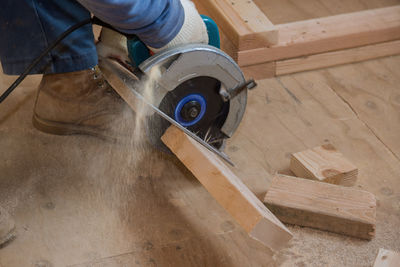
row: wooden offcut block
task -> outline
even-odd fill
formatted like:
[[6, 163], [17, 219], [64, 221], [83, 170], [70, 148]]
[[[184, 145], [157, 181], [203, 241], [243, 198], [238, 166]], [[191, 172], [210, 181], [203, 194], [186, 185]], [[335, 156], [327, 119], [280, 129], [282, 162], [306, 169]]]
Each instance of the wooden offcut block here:
[[310, 149], [292, 154], [291, 158], [290, 167], [291, 171], [298, 177], [311, 179], [334, 184], [338, 184], [346, 186], [353, 186], [357, 178], [358, 171], [357, 167], [348, 160], [330, 144], [327, 144]]
[[400, 265], [400, 253], [399, 253], [381, 248], [380, 248], [377, 256], [374, 263], [373, 267], [399, 267]]
[[264, 203], [282, 222], [297, 225], [310, 227], [337, 233], [370, 240], [375, 235], [376, 213], [376, 199], [374, 195], [365, 191], [304, 179], [277, 174], [273, 179], [264, 199]]
[[252, 237], [273, 250], [277, 250], [283, 248], [292, 237], [292, 235], [285, 225], [280, 222], [229, 168], [220, 160], [218, 156], [208, 150], [198, 143], [175, 126], [170, 126], [161, 138], [163, 142], [192, 173], [215, 199], [236, 221]]

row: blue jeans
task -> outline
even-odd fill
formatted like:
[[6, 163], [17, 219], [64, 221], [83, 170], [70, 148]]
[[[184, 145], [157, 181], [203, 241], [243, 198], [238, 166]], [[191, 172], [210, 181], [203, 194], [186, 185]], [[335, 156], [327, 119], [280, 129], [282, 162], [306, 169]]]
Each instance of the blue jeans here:
[[[76, 0], [2, 0], [0, 7], [0, 58], [4, 74], [17, 75], [21, 74], [30, 63], [51, 43], [61, 34], [71, 26], [90, 17], [90, 12], [81, 5]], [[91, 23], [78, 29], [68, 36], [48, 55], [39, 64], [30, 74], [47, 73], [59, 73], [83, 70], [93, 67], [97, 64], [97, 55]]]

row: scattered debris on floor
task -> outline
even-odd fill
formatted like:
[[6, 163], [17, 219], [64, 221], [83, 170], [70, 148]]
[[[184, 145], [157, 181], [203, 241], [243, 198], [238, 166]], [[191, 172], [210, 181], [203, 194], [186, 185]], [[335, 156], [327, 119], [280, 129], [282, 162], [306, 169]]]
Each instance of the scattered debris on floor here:
[[377, 256], [374, 263], [373, 267], [399, 267], [400, 265], [400, 254], [396, 252], [380, 248]]

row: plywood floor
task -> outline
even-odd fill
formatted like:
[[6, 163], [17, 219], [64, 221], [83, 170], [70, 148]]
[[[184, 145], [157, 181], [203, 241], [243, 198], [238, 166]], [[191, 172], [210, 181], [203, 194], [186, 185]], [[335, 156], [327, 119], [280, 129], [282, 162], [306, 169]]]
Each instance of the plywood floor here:
[[[0, 267], [39, 266], [237, 266], [371, 266], [379, 247], [400, 251], [400, 116], [400, 56], [258, 81], [259, 87], [250, 93], [247, 111], [238, 131], [228, 144], [226, 151], [238, 165], [234, 170], [260, 199], [267, 189], [272, 175], [276, 172], [288, 173], [290, 153], [330, 142], [359, 167], [359, 177], [356, 186], [374, 193], [378, 200], [376, 238], [370, 242], [311, 229], [289, 226], [295, 236], [287, 248], [275, 254], [250, 239], [185, 168], [173, 156], [165, 155], [144, 143], [131, 146], [110, 144], [95, 138], [80, 136], [53, 136], [38, 132], [31, 125], [32, 110], [39, 76], [31, 76], [0, 107], [0, 204], [14, 216], [17, 224], [17, 239], [0, 250]], [[15, 78], [0, 75], [0, 87], [3, 91]]]
[[310, 19], [335, 15], [352, 12], [356, 12], [370, 9], [387, 7], [400, 4], [400, 0], [338, 0], [334, 1], [328, 0], [253, 0], [274, 24], [279, 24]]
[[[289, 153], [328, 142], [333, 144], [358, 166], [360, 171], [357, 187], [373, 192], [378, 197], [377, 236], [370, 242], [305, 228], [291, 227], [295, 236], [289, 247], [274, 256], [269, 251], [250, 239], [189, 173], [173, 157], [163, 155], [144, 144], [135, 149], [106, 143], [95, 138], [80, 136], [61, 137], [44, 134], [35, 130], [30, 123], [36, 87], [40, 77], [30, 77], [0, 108], [0, 204], [6, 207], [16, 219], [18, 238], [0, 251], [0, 263], [1, 267], [18, 266], [271, 266], [277, 265], [338, 266], [366, 266], [371, 263], [379, 247], [395, 250], [400, 250], [400, 113], [400, 57], [390, 57], [373, 61], [259, 81], [259, 87], [250, 94], [246, 115], [238, 131], [227, 146], [227, 152], [237, 164], [235, 171], [258, 196], [262, 197], [268, 187], [269, 180], [276, 171], [288, 173]], [[1, 76], [3, 89], [10, 82], [9, 78]]]

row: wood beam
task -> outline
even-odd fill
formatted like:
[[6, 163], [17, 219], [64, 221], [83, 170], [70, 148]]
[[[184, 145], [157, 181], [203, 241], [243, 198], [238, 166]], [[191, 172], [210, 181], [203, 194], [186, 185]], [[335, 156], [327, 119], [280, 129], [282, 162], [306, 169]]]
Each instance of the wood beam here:
[[363, 11], [322, 18], [308, 20], [286, 24], [276, 25], [279, 32], [279, 42], [275, 45], [268, 47], [247, 50], [239, 49], [237, 57], [238, 65], [245, 66], [274, 61], [337, 50], [357, 47], [365, 45], [397, 40], [400, 39], [400, 5], [391, 7]]
[[268, 63], [263, 63], [255, 65], [247, 66], [241, 68], [246, 78], [261, 79], [268, 78], [276, 76], [276, 63], [274, 62], [266, 62]]
[[[324, 53], [284, 60], [276, 61], [276, 71], [275, 73], [277, 76], [299, 72], [335, 66], [343, 64], [359, 62], [372, 59], [400, 54], [400, 40], [387, 42], [377, 44], [364, 46], [355, 48], [347, 49]], [[268, 72], [257, 75], [264, 78], [271, 77], [269, 72]], [[251, 66], [256, 70], [258, 65]], [[263, 63], [259, 65], [263, 65], [268, 63]]]
[[224, 32], [228, 35], [231, 42], [233, 43], [237, 50], [245, 50], [265, 47], [278, 43], [278, 30], [253, 1], [249, 0], [194, 0], [197, 7], [203, 6], [198, 10], [202, 13], [211, 17]]
[[355, 63], [389, 56], [400, 55], [400, 40], [393, 41], [376, 44], [324, 53], [284, 60], [274, 61], [241, 67], [242, 71], [245, 73], [246, 77], [252, 77], [256, 79], [262, 79], [305, 71], [313, 70], [336, 66], [344, 64]]
[[281, 175], [276, 175], [273, 179], [265, 197], [264, 202], [271, 211], [281, 220], [286, 223], [315, 228], [369, 240], [375, 235], [376, 215], [376, 199], [374, 195], [368, 192], [351, 188], [334, 185], [311, 180]]
[[292, 234], [262, 203], [224, 163], [213, 153], [209, 151], [180, 130], [174, 126], [170, 126], [164, 134], [161, 139], [167, 146], [177, 157], [193, 174], [216, 200], [221, 206], [225, 208], [244, 230], [253, 238], [274, 250], [282, 248], [291, 238]]

